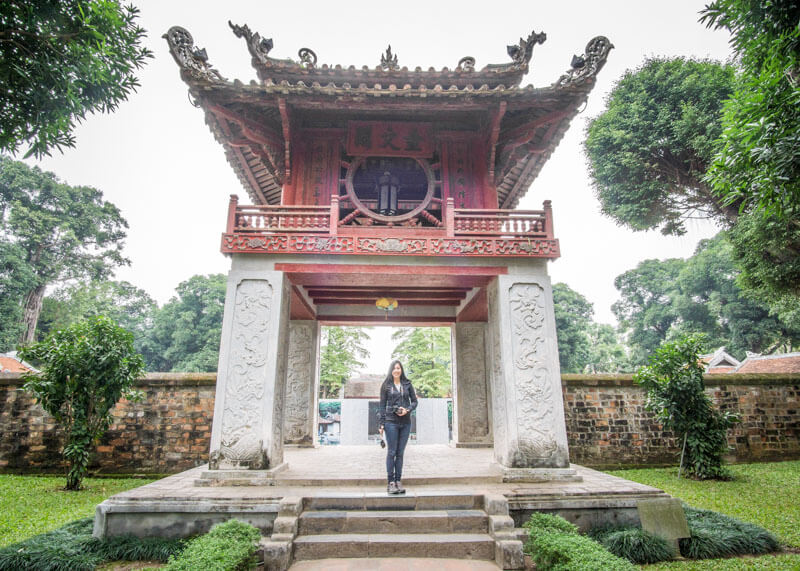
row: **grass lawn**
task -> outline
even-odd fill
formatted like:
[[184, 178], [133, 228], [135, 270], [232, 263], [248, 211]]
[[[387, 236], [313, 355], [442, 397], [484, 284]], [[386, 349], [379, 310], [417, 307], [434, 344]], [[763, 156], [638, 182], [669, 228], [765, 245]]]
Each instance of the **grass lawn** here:
[[122, 479], [88, 478], [83, 482], [86, 489], [78, 492], [63, 491], [65, 476], [17, 476], [0, 474], [0, 547], [49, 531], [74, 520], [93, 516], [96, 505], [114, 494], [146, 484], [155, 480], [130, 478]]
[[[659, 488], [694, 507], [714, 510], [747, 522], [756, 524], [776, 534], [781, 541], [792, 548], [800, 548], [800, 460], [785, 462], [735, 465], [730, 467], [735, 479], [727, 482], [707, 481], [698, 481], [677, 477], [677, 468], [624, 470], [610, 471], [614, 475]], [[800, 554], [774, 556], [768, 555], [754, 558], [677, 562], [647, 566], [646, 569], [693, 571], [717, 570], [726, 571], [745, 569], [785, 570], [790, 569], [800, 570]]]

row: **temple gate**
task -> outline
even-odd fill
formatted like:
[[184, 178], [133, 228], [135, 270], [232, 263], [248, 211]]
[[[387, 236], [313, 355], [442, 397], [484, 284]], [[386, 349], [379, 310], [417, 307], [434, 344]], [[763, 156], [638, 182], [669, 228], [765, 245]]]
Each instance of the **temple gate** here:
[[[528, 470], [569, 468], [548, 260], [560, 257], [549, 200], [538, 211], [514, 209], [583, 105], [612, 46], [605, 37], [593, 38], [565, 74], [547, 87], [520, 87], [535, 45], [543, 43], [546, 35], [533, 33], [507, 49], [511, 62], [476, 68], [474, 58], [463, 57], [453, 69], [408, 70], [388, 48], [376, 68], [319, 65], [313, 50], [301, 48], [297, 60], [271, 58], [272, 42], [245, 26], [231, 25], [234, 34], [245, 41], [259, 80], [248, 84], [224, 79], [185, 29], [173, 26], [165, 36], [195, 105], [203, 108], [207, 122], [253, 203], [245, 206], [232, 194], [221, 248], [232, 260], [225, 307], [210, 457], [210, 469], [279, 470], [285, 445], [314, 446], [320, 324], [335, 325], [382, 323], [401, 326], [449, 325], [453, 335], [454, 435], [457, 446], [489, 446], [511, 476]], [[378, 297], [397, 300], [398, 308], [386, 316], [374, 306]]]

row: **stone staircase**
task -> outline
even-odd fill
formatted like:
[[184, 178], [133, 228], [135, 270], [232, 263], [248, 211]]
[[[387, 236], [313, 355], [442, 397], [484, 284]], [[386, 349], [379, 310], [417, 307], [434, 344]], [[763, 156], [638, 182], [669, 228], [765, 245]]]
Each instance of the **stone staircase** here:
[[263, 540], [261, 546], [266, 570], [285, 571], [293, 561], [337, 558], [415, 557], [494, 560], [501, 569], [523, 569], [522, 542], [508, 511], [508, 501], [501, 495], [477, 495], [453, 492], [410, 493], [393, 497], [383, 493], [335, 493], [323, 496], [286, 497], [281, 500], [271, 536]]

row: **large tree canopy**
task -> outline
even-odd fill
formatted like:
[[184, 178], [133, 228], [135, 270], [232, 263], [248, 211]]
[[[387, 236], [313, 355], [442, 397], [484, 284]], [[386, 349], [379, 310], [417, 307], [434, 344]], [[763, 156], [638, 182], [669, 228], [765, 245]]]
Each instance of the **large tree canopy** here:
[[737, 283], [738, 271], [732, 259], [732, 248], [725, 235], [721, 234], [713, 239], [701, 241], [694, 255], [688, 259], [647, 260], [616, 278], [615, 284], [620, 291], [621, 300], [612, 307], [619, 320], [621, 329], [627, 332], [634, 363], [643, 364], [649, 355], [662, 343], [683, 334], [703, 333], [710, 347], [726, 346], [729, 352], [739, 358], [744, 358], [747, 351], [762, 353], [771, 353], [781, 348], [789, 350], [800, 343], [800, 329], [799, 325], [770, 314], [770, 307], [763, 302], [749, 298]]
[[0, 99], [0, 151], [15, 152], [22, 143], [30, 144], [29, 154], [42, 155], [54, 148], [74, 146], [73, 130], [76, 122], [83, 120], [88, 113], [113, 111], [139, 85], [134, 73], [152, 53], [141, 45], [146, 32], [136, 24], [138, 10], [133, 6], [123, 7], [118, 0], [3, 0], [0, 4], [0, 83], [3, 95]]
[[[106, 279], [117, 266], [130, 263], [122, 254], [127, 223], [113, 204], [104, 200], [101, 191], [85, 186], [70, 186], [59, 181], [53, 174], [0, 155], [0, 265], [0, 287], [2, 293], [14, 296], [2, 303], [14, 308], [0, 323], [0, 339], [26, 343], [33, 340], [46, 286], [72, 280]], [[21, 333], [19, 339], [11, 340], [10, 330]]]
[[202, 372], [212, 372], [217, 371], [226, 286], [226, 277], [222, 274], [213, 274], [208, 276], [196, 275], [178, 285], [176, 289], [177, 295], [155, 312], [150, 326], [141, 342], [137, 341], [149, 371]]
[[591, 303], [582, 295], [563, 283], [556, 283], [553, 287], [553, 298], [560, 367], [562, 373], [581, 373], [589, 362], [590, 351], [591, 347], [590, 343], [589, 332], [594, 311]]
[[720, 122], [723, 102], [734, 90], [735, 72], [732, 67], [709, 61], [674, 59], [648, 59], [639, 69], [626, 71], [607, 98], [607, 110], [589, 124], [585, 145], [590, 173], [603, 213], [634, 230], [646, 230], [660, 227], [663, 234], [681, 234], [685, 232], [684, 220], [694, 217], [710, 217], [726, 224], [734, 223], [738, 213], [738, 202], [727, 203], [715, 195], [704, 178], [714, 154], [715, 144], [722, 131]]
[[779, 218], [797, 219], [800, 215], [800, 4], [795, 0], [715, 0], [704, 10], [702, 19], [710, 27], [726, 29], [731, 33], [731, 44], [739, 60], [741, 72], [737, 88], [726, 104], [722, 121], [723, 130], [718, 153], [711, 166], [708, 180], [729, 204], [740, 204], [747, 209], [756, 208]]

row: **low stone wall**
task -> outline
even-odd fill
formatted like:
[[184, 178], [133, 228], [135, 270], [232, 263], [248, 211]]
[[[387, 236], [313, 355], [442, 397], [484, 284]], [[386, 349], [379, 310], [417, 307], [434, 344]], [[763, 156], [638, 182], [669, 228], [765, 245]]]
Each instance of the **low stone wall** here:
[[[138, 381], [137, 386], [145, 395], [140, 403], [121, 402], [114, 410], [114, 423], [98, 446], [92, 468], [102, 473], [174, 473], [207, 462], [214, 404], [215, 374], [178, 374], [153, 373]], [[681, 450], [673, 435], [663, 430], [652, 414], [645, 411], [645, 392], [633, 383], [630, 375], [564, 375], [562, 382], [571, 461], [593, 467], [675, 464]], [[742, 422], [728, 432], [733, 462], [800, 458], [800, 375], [710, 375], [706, 377], [707, 391], [717, 407], [739, 413]], [[59, 452], [62, 444], [53, 421], [22, 388], [19, 374], [0, 374], [0, 471], [62, 470]]]
[[[645, 410], [646, 392], [632, 382], [632, 375], [563, 375], [562, 382], [570, 458], [574, 463], [597, 467], [674, 464], [679, 460], [680, 446], [673, 434], [663, 430], [652, 414]], [[762, 461], [800, 458], [800, 376], [773, 374], [749, 375], [718, 374], [705, 376], [706, 391], [718, 409], [739, 414], [741, 422], [727, 432], [731, 453], [728, 460], [732, 462]]]

